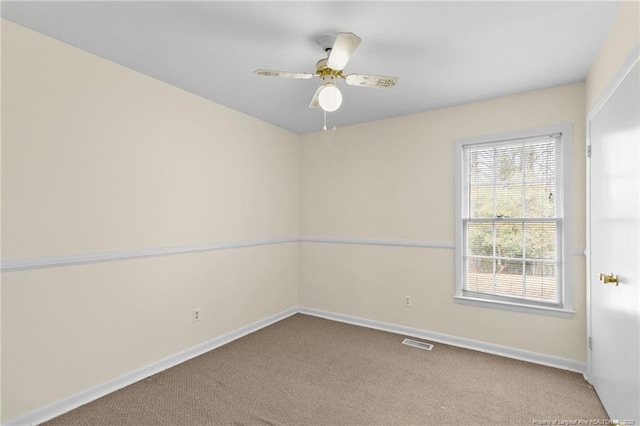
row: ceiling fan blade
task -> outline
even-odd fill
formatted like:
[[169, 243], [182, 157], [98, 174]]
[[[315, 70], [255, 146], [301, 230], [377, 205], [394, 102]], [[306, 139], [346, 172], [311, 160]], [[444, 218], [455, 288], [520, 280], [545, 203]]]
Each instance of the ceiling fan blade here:
[[356, 86], [367, 87], [384, 88], [388, 88], [393, 86], [397, 84], [398, 77], [386, 76], [364, 75], [356, 74], [353, 74], [346, 76], [346, 83], [350, 85]]
[[332, 69], [338, 71], [343, 70], [362, 40], [356, 34], [348, 32], [350, 33], [338, 33], [335, 40], [327, 61], [327, 66]]
[[321, 91], [325, 86], [325, 84], [323, 84], [319, 86], [314, 95], [309, 105], [309, 108], [315, 108], [319, 107], [319, 95]]
[[305, 73], [291, 72], [271, 70], [262, 69], [258, 69], [254, 71], [254, 73], [262, 76], [279, 77], [285, 78], [300, 79], [311, 79], [316, 75], [309, 73]]

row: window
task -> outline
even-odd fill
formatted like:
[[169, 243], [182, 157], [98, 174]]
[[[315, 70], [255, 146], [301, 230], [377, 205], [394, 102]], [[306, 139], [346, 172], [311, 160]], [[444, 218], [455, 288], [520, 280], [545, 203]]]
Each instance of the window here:
[[566, 250], [569, 245], [569, 193], [571, 130], [570, 125], [462, 141], [458, 142], [456, 156], [457, 163], [456, 300], [466, 303], [524, 311], [562, 315], [571, 314], [572, 295], [569, 283], [571, 253]]

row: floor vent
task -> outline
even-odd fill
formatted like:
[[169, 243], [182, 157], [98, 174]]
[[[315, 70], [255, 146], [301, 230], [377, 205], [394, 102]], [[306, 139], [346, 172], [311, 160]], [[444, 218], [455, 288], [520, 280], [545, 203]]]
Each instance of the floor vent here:
[[409, 339], [404, 339], [402, 343], [404, 344], [426, 350], [432, 350], [432, 349], [434, 345], [432, 344], [427, 343], [413, 340]]

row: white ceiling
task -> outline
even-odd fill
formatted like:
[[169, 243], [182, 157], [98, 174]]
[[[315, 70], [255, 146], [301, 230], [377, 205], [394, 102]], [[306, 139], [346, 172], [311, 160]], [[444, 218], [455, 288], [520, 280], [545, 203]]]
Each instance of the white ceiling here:
[[343, 106], [335, 113], [328, 114], [329, 125], [344, 126], [516, 93], [583, 81], [620, 7], [620, 2], [428, 2], [370, 1], [200, 2], [95, 2], [3, 2], [1, 13], [4, 18], [232, 108], [297, 133], [322, 130], [322, 110], [306, 108], [320, 80], [293, 80], [256, 76], [252, 71], [259, 68], [315, 73], [315, 62], [326, 55], [317, 45], [318, 37], [344, 31], [357, 33], [363, 42], [345, 69], [345, 74], [355, 73], [399, 76], [399, 84], [391, 89], [355, 88], [339, 82], [344, 98]]

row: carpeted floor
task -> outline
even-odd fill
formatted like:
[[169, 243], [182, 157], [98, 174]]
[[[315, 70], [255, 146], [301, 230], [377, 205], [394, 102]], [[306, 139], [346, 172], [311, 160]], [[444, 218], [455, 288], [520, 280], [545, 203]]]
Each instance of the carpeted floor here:
[[298, 314], [273, 325], [97, 400], [45, 423], [49, 425], [206, 425], [222, 424], [355, 425], [386, 425], [409, 424], [436, 425], [524, 425], [551, 424], [555, 420], [604, 420], [606, 414], [595, 392], [579, 374], [436, 343], [431, 352], [401, 344], [403, 336]]

